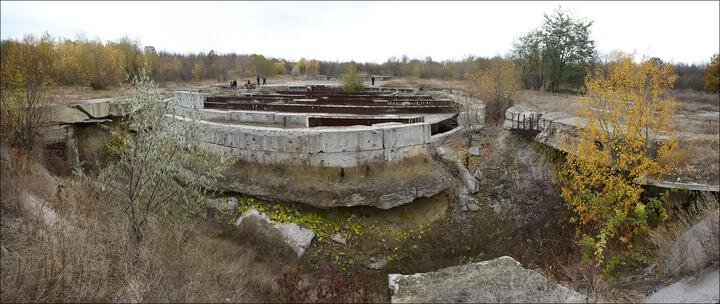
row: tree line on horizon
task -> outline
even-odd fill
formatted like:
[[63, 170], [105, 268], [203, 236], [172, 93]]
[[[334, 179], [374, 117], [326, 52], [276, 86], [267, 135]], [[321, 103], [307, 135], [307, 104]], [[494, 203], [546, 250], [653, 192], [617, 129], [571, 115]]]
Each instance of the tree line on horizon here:
[[[3, 86], [10, 81], [23, 61], [23, 57], [34, 56], [45, 58], [43, 70], [54, 84], [70, 86], [86, 86], [96, 89], [102, 89], [128, 82], [146, 69], [152, 79], [160, 83], [211, 80], [223, 82], [253, 78], [257, 76], [272, 77], [277, 75], [312, 76], [322, 75], [337, 78], [345, 74], [352, 66], [358, 73], [413, 78], [469, 81], [476, 78], [478, 73], [497, 66], [497, 60], [509, 63], [505, 66], [517, 74], [520, 88], [556, 92], [567, 90], [583, 93], [585, 80], [589, 72], [595, 70], [607, 70], [607, 64], [613, 55], [601, 56], [595, 48], [595, 42], [590, 37], [592, 22], [576, 18], [562, 9], [558, 9], [550, 14], [545, 14], [544, 24], [517, 38], [508, 56], [496, 58], [469, 56], [459, 60], [434, 61], [430, 56], [423, 59], [411, 58], [407, 56], [391, 57], [384, 63], [372, 63], [328, 61], [304, 58], [294, 62], [281, 58], [274, 58], [256, 54], [218, 53], [214, 51], [184, 54], [156, 50], [153, 46], [144, 46], [138, 41], [126, 37], [104, 43], [97, 39], [69, 39], [55, 38], [46, 33], [41, 36], [28, 34], [22, 39], [5, 39], [0, 42]], [[678, 63], [673, 65], [678, 78], [674, 87], [678, 89], [708, 90], [712, 92], [712, 81], [706, 85], [708, 65]], [[710, 65], [718, 63], [715, 56]]]

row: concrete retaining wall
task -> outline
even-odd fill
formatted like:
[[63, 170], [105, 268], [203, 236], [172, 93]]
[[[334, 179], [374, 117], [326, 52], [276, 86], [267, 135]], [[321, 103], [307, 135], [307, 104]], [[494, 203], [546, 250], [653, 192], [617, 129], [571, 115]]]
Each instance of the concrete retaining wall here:
[[428, 154], [430, 141], [430, 125], [421, 123], [382, 127], [358, 126], [335, 128], [311, 128], [289, 129], [229, 125], [204, 121], [200, 122], [207, 128], [203, 139], [207, 147], [212, 151], [239, 156], [242, 160], [265, 164], [303, 164], [333, 167], [352, 167], [367, 164], [401, 160], [406, 158]]
[[201, 119], [217, 122], [237, 123], [256, 124], [281, 127], [301, 128], [309, 126], [308, 121], [309, 115], [301, 113], [287, 113], [271, 112], [251, 111], [229, 110], [201, 109], [199, 111]]
[[197, 109], [204, 109], [205, 96], [203, 94], [194, 92], [184, 91], [174, 91], [174, 97], [178, 105], [183, 107]]

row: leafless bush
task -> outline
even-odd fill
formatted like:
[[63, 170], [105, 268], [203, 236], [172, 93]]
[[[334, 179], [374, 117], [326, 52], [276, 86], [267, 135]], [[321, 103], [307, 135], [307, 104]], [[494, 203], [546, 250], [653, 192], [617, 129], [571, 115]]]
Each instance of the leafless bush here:
[[367, 288], [368, 283], [365, 277], [347, 275], [340, 272], [330, 266], [325, 266], [320, 271], [317, 281], [311, 283], [301, 275], [301, 269], [294, 269], [286, 273], [280, 278], [276, 280], [279, 290], [278, 294], [280, 302], [288, 302], [295, 303], [299, 302], [328, 303], [351, 303], [358, 302], [365, 303], [369, 302], [369, 292]]

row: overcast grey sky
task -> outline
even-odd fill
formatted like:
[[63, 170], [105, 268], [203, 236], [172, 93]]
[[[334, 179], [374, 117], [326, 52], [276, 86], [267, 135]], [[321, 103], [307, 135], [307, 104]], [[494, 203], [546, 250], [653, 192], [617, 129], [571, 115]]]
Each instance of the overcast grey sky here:
[[302, 57], [329, 60], [349, 60], [383, 62], [390, 56], [431, 57], [435, 60], [460, 59], [467, 55], [490, 56], [507, 54], [516, 38], [541, 24], [544, 15], [561, 5], [576, 16], [593, 20], [592, 35], [601, 54], [616, 50], [636, 53], [638, 57], [657, 56], [667, 61], [695, 63], [707, 62], [720, 47], [720, 1], [690, 2], [380, 2], [17, 2], [1, 1], [1, 38], [20, 38], [26, 33], [41, 33], [46, 31], [55, 36], [75, 39], [80, 34], [105, 41], [127, 36], [141, 41], [142, 45], [153, 45], [159, 50], [184, 53], [214, 50], [218, 52], [255, 53], [296, 60]]

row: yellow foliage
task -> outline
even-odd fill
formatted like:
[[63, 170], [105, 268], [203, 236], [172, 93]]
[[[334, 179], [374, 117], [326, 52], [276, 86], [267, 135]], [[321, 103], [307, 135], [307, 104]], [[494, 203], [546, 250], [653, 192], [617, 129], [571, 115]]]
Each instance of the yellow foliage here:
[[720, 90], [720, 54], [715, 54], [711, 59], [711, 63], [706, 67], [705, 74], [705, 90], [710, 93], [718, 93]]
[[319, 74], [320, 66], [320, 62], [316, 60], [307, 60], [304, 58], [300, 58], [302, 59], [298, 62], [298, 66], [301, 74], [310, 75], [315, 75]]
[[353, 92], [358, 93], [364, 91], [364, 86], [359, 76], [358, 77], [357, 69], [354, 62], [352, 62], [346, 66], [346, 72], [344, 76], [343, 85], [343, 90], [347, 92]]
[[2, 96], [0, 100], [2, 139], [12, 141], [27, 151], [32, 151], [39, 137], [43, 134], [44, 130], [48, 123], [49, 109], [52, 103], [52, 98], [47, 93], [47, 89], [54, 85], [53, 77], [55, 65], [54, 60], [55, 56], [52, 38], [47, 34], [39, 39], [31, 35], [26, 35], [22, 41], [8, 41], [3, 50], [0, 74], [0, 79]]
[[624, 240], [621, 244], [645, 232], [647, 228], [647, 218], [649, 211], [641, 200], [643, 188], [638, 184], [649, 175], [661, 176], [669, 171], [673, 165], [663, 161], [664, 157], [672, 153], [676, 146], [675, 129], [671, 120], [676, 108], [676, 101], [668, 95], [676, 78], [672, 66], [663, 63], [658, 59], [650, 58], [637, 65], [628, 55], [620, 55], [611, 65], [607, 76], [598, 72], [590, 75], [586, 81], [588, 95], [580, 99], [582, 111], [577, 125], [584, 125], [579, 131], [579, 141], [575, 155], [569, 155], [561, 175], [564, 181], [562, 196], [575, 215], [574, 219], [593, 239], [589, 241], [599, 263], [606, 257], [604, 251], [610, 241]]
[[203, 71], [203, 65], [200, 63], [195, 63], [192, 70], [193, 80], [194, 78], [197, 82], [198, 81], [202, 79]]
[[102, 89], [119, 83], [124, 79], [125, 58], [122, 51], [115, 46], [97, 41], [83, 41], [79, 43], [80, 47], [80, 61], [84, 78], [88, 85], [94, 89]]
[[82, 75], [83, 71], [80, 60], [81, 52], [81, 48], [80, 44], [73, 41], [69, 41], [60, 42], [56, 47], [56, 60], [55, 60], [57, 75], [60, 82], [68, 84], [79, 84], [83, 79]]
[[274, 64], [275, 72], [280, 75], [286, 74], [286, 62], [283, 60], [280, 61], [275, 63]]
[[469, 87], [471, 92], [476, 95], [488, 105], [488, 117], [493, 121], [499, 121], [510, 104], [511, 95], [518, 90], [520, 80], [519, 75], [515, 66], [512, 62], [499, 57], [495, 57], [490, 60], [487, 68], [481, 69], [476, 73], [469, 76]]

